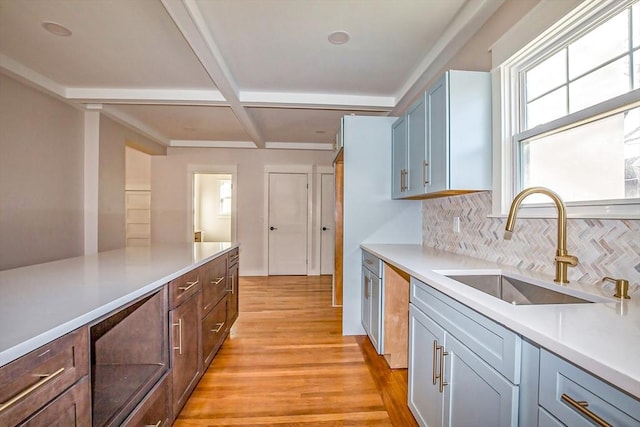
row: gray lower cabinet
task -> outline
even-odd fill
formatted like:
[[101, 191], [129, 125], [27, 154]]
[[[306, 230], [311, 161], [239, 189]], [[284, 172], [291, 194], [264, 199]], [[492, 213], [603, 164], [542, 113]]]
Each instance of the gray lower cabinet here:
[[608, 425], [613, 426], [640, 427], [640, 401], [606, 383], [574, 365], [543, 349], [540, 352], [540, 378], [539, 403], [541, 407], [541, 412], [546, 410], [545, 418], [540, 418], [540, 425], [560, 425], [579, 426]]
[[502, 427], [518, 425], [519, 377], [518, 363], [520, 339], [512, 332], [412, 278], [411, 283], [409, 318], [409, 345], [408, 404], [420, 426], [489, 426]]
[[362, 294], [361, 321], [364, 328], [378, 354], [383, 354], [383, 328], [382, 309], [383, 305], [382, 272], [382, 263], [380, 259], [369, 253], [363, 250], [362, 271]]
[[408, 376], [408, 404], [412, 413], [420, 425], [432, 427], [443, 426], [444, 394], [439, 389], [439, 346], [445, 345], [445, 331], [425, 314], [410, 303], [409, 310], [409, 333]]
[[445, 388], [444, 426], [518, 426], [518, 386], [512, 384], [469, 349], [449, 334], [445, 339], [445, 345], [441, 351], [446, 355], [442, 360], [444, 375], [443, 381], [448, 384]]

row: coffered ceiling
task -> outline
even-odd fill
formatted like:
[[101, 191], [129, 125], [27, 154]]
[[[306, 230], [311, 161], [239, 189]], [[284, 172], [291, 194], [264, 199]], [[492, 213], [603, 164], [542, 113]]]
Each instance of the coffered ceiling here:
[[[17, 78], [71, 103], [101, 109], [105, 114], [161, 144], [171, 146], [331, 149], [342, 114], [388, 115], [404, 109], [436, 71], [429, 65], [452, 56], [505, 0], [0, 0], [0, 71]], [[46, 21], [58, 24], [72, 32], [66, 36], [54, 35], [42, 26]], [[347, 44], [331, 44], [327, 37], [338, 30], [350, 35]]]

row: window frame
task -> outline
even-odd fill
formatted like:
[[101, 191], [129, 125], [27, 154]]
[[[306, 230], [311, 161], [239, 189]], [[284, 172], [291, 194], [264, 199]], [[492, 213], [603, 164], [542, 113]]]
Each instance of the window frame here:
[[[524, 74], [522, 70], [558, 51], [558, 47], [566, 45], [631, 5], [638, 0], [612, 1], [589, 0], [579, 4], [561, 19], [553, 18], [553, 5], [548, 1], [542, 1], [540, 7], [521, 21], [497, 43], [497, 51], [512, 49], [512, 55], [501, 53], [505, 59], [492, 69], [494, 117], [494, 175], [491, 216], [505, 216], [519, 187], [519, 141], [530, 137], [579, 125], [640, 104], [640, 88], [525, 131], [521, 131], [520, 119], [524, 114], [526, 100], [521, 97]], [[566, 203], [568, 216], [574, 218], [603, 218], [640, 219], [640, 198]], [[537, 35], [528, 34], [533, 40], [526, 40], [527, 35], [519, 39], [521, 49], [514, 48], [512, 41], [505, 41], [530, 21], [540, 19], [537, 15], [546, 16], [549, 28]], [[523, 204], [518, 216], [552, 218], [557, 215], [554, 204]], [[501, 43], [508, 46], [504, 48]]]

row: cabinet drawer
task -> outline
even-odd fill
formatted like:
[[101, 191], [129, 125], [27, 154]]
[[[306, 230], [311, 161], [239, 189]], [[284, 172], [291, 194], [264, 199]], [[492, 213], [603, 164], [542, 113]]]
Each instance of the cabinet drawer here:
[[193, 295], [201, 289], [201, 284], [199, 279], [200, 269], [195, 269], [173, 280], [168, 284], [169, 292], [169, 308], [171, 309], [176, 307]]
[[227, 304], [228, 298], [224, 297], [206, 317], [202, 320], [202, 346], [204, 369], [208, 367], [227, 334], [228, 329], [227, 318]]
[[229, 266], [235, 265], [238, 264], [239, 260], [239, 248], [233, 248], [228, 254], [228, 260]]
[[410, 302], [428, 315], [491, 366], [507, 378], [515, 385], [520, 383], [521, 338], [513, 332], [425, 284], [411, 277]]
[[19, 426], [32, 427], [50, 427], [55, 426], [66, 427], [70, 427], [74, 426], [81, 427], [89, 426], [91, 418], [90, 400], [90, 388], [88, 376], [84, 376], [80, 381], [64, 392], [43, 408], [27, 420], [19, 424]]
[[227, 292], [227, 256], [221, 256], [211, 261], [203, 266], [203, 272], [201, 275], [203, 291], [203, 315], [209, 314], [209, 312]]
[[166, 375], [148, 394], [145, 398], [123, 423], [122, 427], [155, 426], [161, 427], [167, 425], [169, 421], [168, 412], [168, 375]]
[[88, 373], [89, 369], [88, 348], [88, 329], [83, 327], [55, 340], [0, 368], [0, 425], [15, 425], [34, 413]]
[[[543, 349], [540, 355], [540, 381], [539, 404], [564, 424], [575, 426], [593, 426], [588, 417], [593, 414], [612, 426], [623, 426], [627, 427], [640, 426], [640, 401], [619, 390], [570, 363]], [[588, 402], [588, 406], [581, 413], [578, 402]]]
[[382, 266], [379, 258], [363, 250], [362, 253], [362, 260], [363, 266], [374, 273], [378, 278], [382, 278]]

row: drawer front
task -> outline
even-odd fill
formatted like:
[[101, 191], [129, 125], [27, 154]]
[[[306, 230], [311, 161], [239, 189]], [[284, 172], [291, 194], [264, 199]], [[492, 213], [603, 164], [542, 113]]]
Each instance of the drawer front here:
[[521, 338], [513, 332], [425, 284], [411, 277], [410, 301], [433, 319], [441, 326], [514, 384], [520, 383]]
[[[540, 359], [540, 381], [539, 404], [564, 424], [575, 426], [590, 426], [594, 425], [589, 419], [594, 415], [613, 426], [640, 427], [640, 401], [619, 390], [570, 363], [545, 350], [541, 350]], [[587, 408], [577, 402], [588, 402]]]
[[227, 322], [227, 304], [228, 298], [224, 297], [207, 316], [203, 319], [202, 326], [202, 346], [204, 369], [208, 367], [225, 338], [229, 328]]
[[239, 263], [239, 248], [235, 247], [237, 248], [232, 249], [228, 254], [228, 258], [229, 266], [235, 265]]
[[155, 426], [165, 426], [169, 425], [168, 406], [168, 374], [151, 390], [145, 398], [123, 423], [122, 427]]
[[208, 314], [211, 309], [215, 306], [226, 293], [228, 285], [227, 270], [227, 256], [221, 256], [211, 261], [202, 267], [203, 271], [201, 275], [203, 290], [203, 315]]
[[183, 302], [187, 300], [201, 289], [201, 283], [199, 279], [200, 273], [200, 269], [195, 269], [171, 281], [168, 286], [169, 290], [169, 305], [170, 309], [177, 307]]
[[362, 260], [363, 266], [374, 273], [378, 278], [382, 277], [382, 264], [379, 258], [363, 250], [362, 253]]
[[77, 383], [56, 398], [42, 409], [27, 420], [18, 425], [28, 427], [82, 427], [89, 426], [91, 421], [90, 394], [90, 382], [87, 375]]
[[0, 425], [15, 425], [27, 418], [64, 391], [89, 372], [88, 343], [88, 329], [84, 327], [55, 340], [0, 368]]

